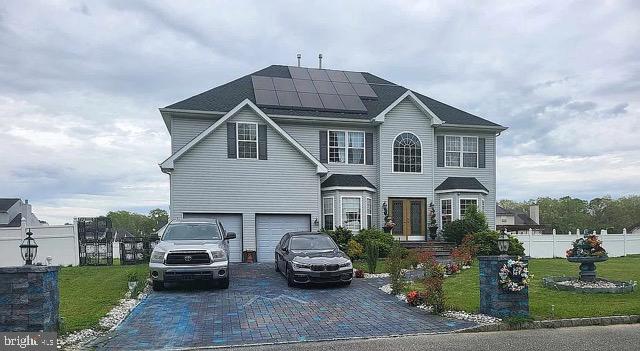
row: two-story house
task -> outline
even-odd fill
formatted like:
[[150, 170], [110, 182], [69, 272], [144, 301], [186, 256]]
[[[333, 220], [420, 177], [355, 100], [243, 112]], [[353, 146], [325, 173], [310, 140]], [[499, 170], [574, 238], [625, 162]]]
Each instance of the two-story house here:
[[286, 231], [331, 229], [342, 226], [358, 232], [361, 228], [383, 226], [385, 211], [396, 224], [394, 235], [401, 240], [424, 240], [428, 223], [427, 209], [433, 202], [439, 217], [438, 225], [460, 218], [469, 205], [475, 205], [486, 214], [490, 226], [495, 227], [496, 182], [495, 141], [504, 127], [440, 102], [369, 73], [273, 65], [159, 110], [171, 135], [172, 155], [160, 164], [162, 171], [170, 175], [170, 212], [172, 218], [219, 218], [228, 231], [235, 231], [239, 238], [231, 241], [232, 261], [241, 261], [243, 251], [256, 251], [258, 261], [273, 261], [275, 245]]

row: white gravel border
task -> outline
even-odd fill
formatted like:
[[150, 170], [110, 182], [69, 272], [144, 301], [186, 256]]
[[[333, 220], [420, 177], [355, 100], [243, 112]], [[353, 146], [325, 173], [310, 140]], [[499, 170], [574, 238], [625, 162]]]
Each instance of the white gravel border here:
[[146, 298], [150, 291], [150, 287], [148, 284], [136, 298], [132, 299], [130, 291], [126, 292], [124, 298], [119, 301], [119, 304], [110, 310], [105, 317], [101, 318], [99, 322], [99, 329], [85, 329], [73, 332], [63, 337], [58, 337], [58, 346], [68, 350], [85, 350], [85, 345], [99, 337], [116, 328], [143, 299]]

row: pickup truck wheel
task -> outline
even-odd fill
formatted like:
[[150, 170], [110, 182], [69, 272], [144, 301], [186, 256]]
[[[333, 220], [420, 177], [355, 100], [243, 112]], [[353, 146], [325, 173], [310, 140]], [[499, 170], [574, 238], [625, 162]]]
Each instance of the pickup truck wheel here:
[[153, 281], [152, 283], [152, 287], [154, 291], [160, 291], [164, 290], [164, 282], [162, 281]]
[[226, 277], [220, 281], [220, 285], [219, 283], [220, 288], [225, 289], [227, 289], [229, 286], [230, 280], [228, 274], [227, 277]]

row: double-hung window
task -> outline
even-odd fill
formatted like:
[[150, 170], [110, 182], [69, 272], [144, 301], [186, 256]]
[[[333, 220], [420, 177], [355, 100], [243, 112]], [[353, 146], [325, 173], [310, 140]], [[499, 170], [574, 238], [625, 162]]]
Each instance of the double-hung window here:
[[453, 218], [452, 219], [453, 214], [452, 207], [452, 199], [441, 199], [441, 204], [440, 208], [441, 216], [441, 224], [443, 228], [445, 224], [452, 222]]
[[478, 204], [478, 200], [476, 199], [467, 199], [461, 198], [459, 201], [459, 218], [463, 218], [466, 212], [471, 206], [475, 206], [477, 208]]
[[372, 219], [372, 198], [367, 198], [366, 201], [366, 207], [367, 223], [367, 227], [370, 228], [373, 226]]
[[257, 159], [258, 157], [257, 125], [258, 124], [252, 123], [246, 123], [239, 122], [237, 125], [237, 151], [238, 158], [251, 159]]
[[328, 158], [330, 163], [363, 164], [365, 163], [365, 132], [343, 131], [328, 131]]
[[361, 215], [361, 197], [343, 197], [341, 201], [342, 215], [342, 225], [347, 229], [354, 231], [358, 231], [362, 228]]
[[324, 197], [323, 200], [323, 223], [324, 229], [329, 230], [334, 230], [334, 197]]
[[455, 167], [476, 168], [478, 167], [478, 138], [471, 136], [445, 136], [445, 167]]

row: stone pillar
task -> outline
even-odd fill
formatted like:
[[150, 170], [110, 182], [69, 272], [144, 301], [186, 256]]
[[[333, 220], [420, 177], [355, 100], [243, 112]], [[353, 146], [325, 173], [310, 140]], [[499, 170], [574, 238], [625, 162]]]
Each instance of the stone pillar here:
[[[499, 285], [499, 272], [502, 266], [510, 259], [516, 260], [516, 256], [479, 256], [480, 296], [480, 313], [498, 317], [505, 317], [518, 315], [525, 316], [529, 316], [529, 308], [528, 287], [519, 292], [511, 292], [503, 290]], [[526, 258], [521, 258], [522, 261], [527, 262]]]
[[58, 330], [59, 308], [58, 266], [31, 266], [7, 267], [0, 267], [0, 331], [7, 332], [35, 331], [54, 332]]

